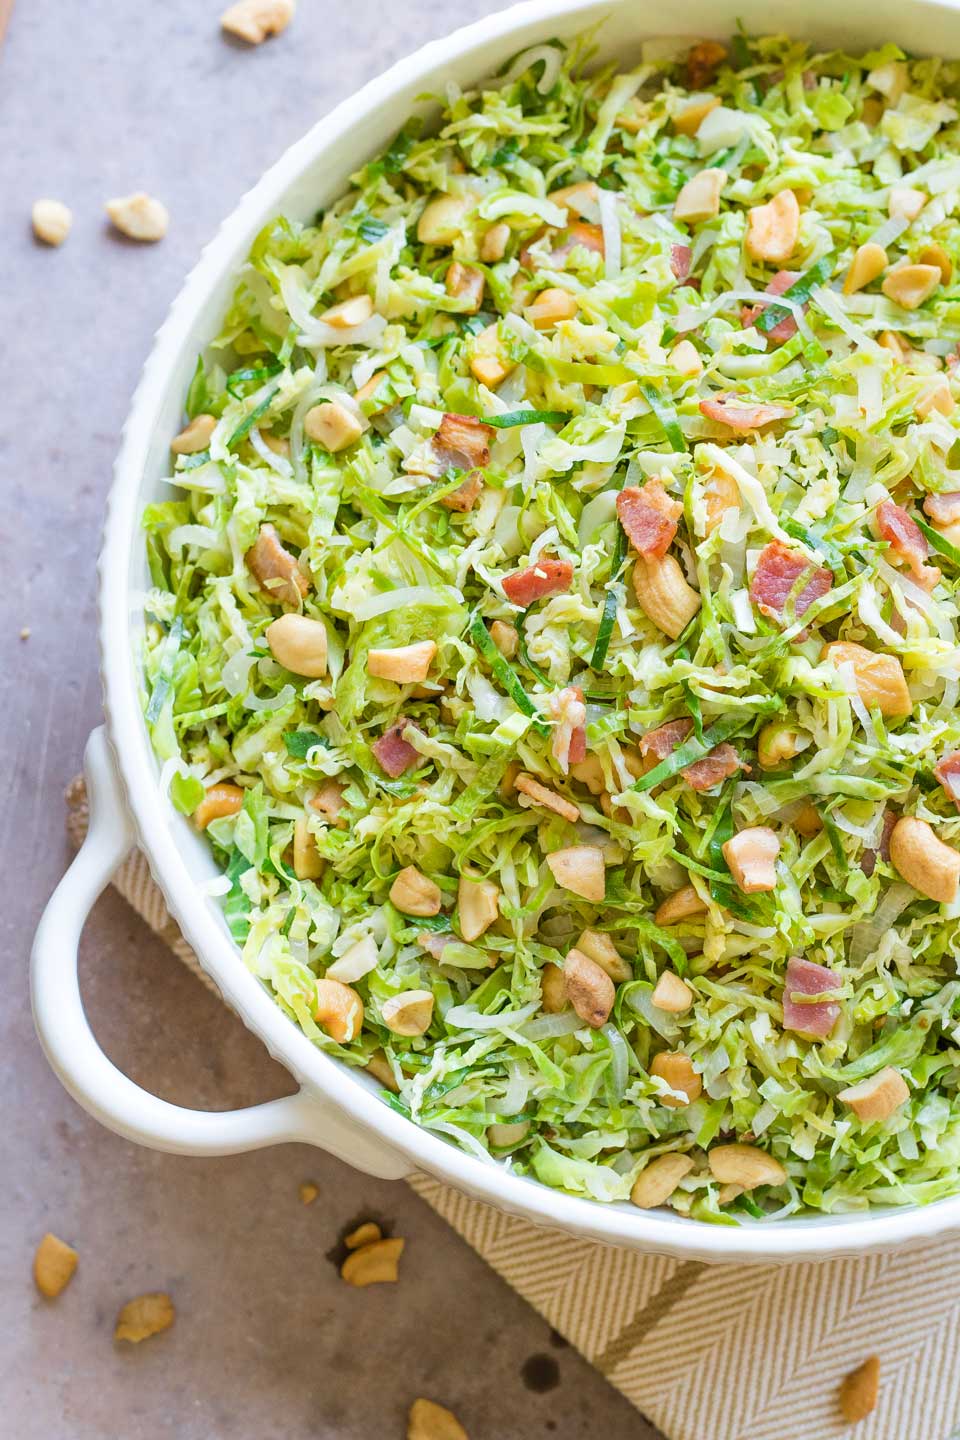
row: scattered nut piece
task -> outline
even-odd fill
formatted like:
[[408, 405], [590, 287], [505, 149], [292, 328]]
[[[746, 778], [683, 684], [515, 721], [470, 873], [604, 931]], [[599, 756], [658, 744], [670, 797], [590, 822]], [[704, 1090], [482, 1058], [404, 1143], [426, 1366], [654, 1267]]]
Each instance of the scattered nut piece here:
[[301, 569], [297, 559], [283, 546], [276, 528], [269, 522], [260, 525], [257, 541], [245, 554], [245, 562], [260, 585], [267, 593], [270, 599], [298, 609], [310, 588], [310, 582]]
[[721, 104], [720, 97], [709, 94], [689, 97], [678, 112], [673, 117], [674, 128], [677, 133], [690, 137], [695, 136], [704, 118]]
[[914, 407], [915, 413], [919, 419], [925, 419], [934, 411], [946, 416], [953, 414], [956, 406], [949, 384], [946, 379], [939, 379], [934, 382], [916, 402]]
[[461, 232], [464, 217], [471, 203], [468, 197], [461, 195], [443, 194], [430, 201], [419, 218], [417, 229], [417, 239], [421, 244], [444, 247], [451, 246]]
[[514, 626], [499, 620], [494, 620], [491, 625], [490, 630], [491, 637], [501, 654], [506, 658], [512, 658], [517, 652], [519, 637]]
[[941, 271], [938, 265], [912, 264], [909, 263], [892, 268], [888, 273], [881, 286], [882, 293], [903, 308], [911, 311], [917, 309], [931, 296], [941, 283]]
[[889, 61], [869, 71], [866, 77], [866, 83], [881, 93], [890, 106], [896, 106], [907, 88], [908, 80], [908, 67], [904, 61]]
[[394, 879], [389, 892], [389, 897], [395, 908], [406, 914], [420, 916], [435, 916], [441, 909], [442, 896], [439, 887], [415, 867], [409, 866], [402, 869]]
[[461, 874], [458, 885], [458, 923], [461, 936], [466, 942], [471, 942], [483, 935], [499, 916], [500, 889], [495, 883], [485, 880], [476, 880]]
[[294, 16], [295, 10], [295, 0], [238, 0], [221, 15], [221, 26], [224, 31], [253, 45], [258, 45], [270, 36], [279, 34], [287, 28]]
[[245, 791], [236, 785], [225, 783], [218, 783], [207, 788], [204, 799], [193, 813], [193, 821], [199, 829], [204, 830], [212, 820], [236, 814], [242, 809]]
[[293, 849], [293, 867], [296, 877], [301, 880], [318, 880], [322, 875], [326, 866], [326, 861], [318, 852], [316, 838], [311, 830], [306, 815], [297, 818], [294, 826]]
[[675, 221], [693, 224], [715, 218], [719, 214], [720, 196], [728, 177], [727, 172], [718, 168], [709, 168], [701, 171], [685, 183], [676, 198], [673, 215]]
[[689, 1057], [682, 1051], [675, 1052], [662, 1052], [655, 1056], [650, 1066], [650, 1074], [665, 1081], [671, 1090], [678, 1092], [684, 1099], [663, 1095], [658, 1096], [658, 1102], [670, 1108], [681, 1108], [699, 1098], [702, 1092], [702, 1080]]
[[552, 811], [571, 823], [575, 823], [580, 817], [579, 807], [551, 788], [543, 785], [525, 772], [520, 772], [515, 779], [515, 789], [525, 796], [530, 804], [534, 804]]
[[880, 1361], [878, 1356], [872, 1355], [844, 1378], [839, 1390], [839, 1407], [842, 1415], [847, 1424], [855, 1424], [862, 1420], [874, 1410], [878, 1402], [880, 1371]]
[[765, 825], [743, 829], [722, 845], [722, 852], [737, 885], [746, 894], [775, 890], [776, 885], [776, 862], [781, 845], [774, 831]]
[[562, 968], [551, 962], [546, 962], [541, 972], [541, 1007], [544, 1012], [550, 1014], [559, 1013], [563, 1011], [569, 1003]]
[[356, 1250], [366, 1245], [378, 1242], [382, 1239], [382, 1232], [379, 1225], [374, 1222], [364, 1222], [344, 1237], [344, 1244], [348, 1250]]
[[116, 229], [129, 238], [142, 242], [157, 242], [166, 235], [169, 224], [169, 213], [161, 201], [143, 192], [136, 192], [127, 196], [116, 198], [107, 202], [105, 207], [110, 220]]
[[336, 453], [354, 444], [363, 433], [363, 426], [355, 414], [344, 405], [336, 401], [327, 401], [309, 409], [304, 417], [304, 432], [310, 441], [320, 444], [330, 453]]
[[367, 656], [367, 671], [371, 676], [389, 680], [398, 684], [421, 683], [427, 678], [431, 664], [437, 652], [437, 644], [431, 640], [393, 648], [371, 649]]
[[699, 375], [703, 369], [703, 363], [700, 355], [693, 343], [689, 340], [685, 339], [674, 346], [670, 353], [669, 362], [674, 371], [683, 377], [688, 378]]
[[78, 1264], [78, 1252], [48, 1231], [41, 1240], [35, 1253], [33, 1267], [34, 1279], [39, 1292], [48, 1298], [55, 1298], [61, 1294], [72, 1278]]
[[72, 223], [72, 213], [66, 205], [56, 199], [39, 199], [33, 203], [31, 215], [33, 231], [37, 239], [52, 247], [58, 247], [67, 239]]
[[473, 355], [469, 362], [471, 371], [477, 381], [493, 390], [514, 370], [516, 363], [509, 358], [501, 347], [498, 326], [494, 323], [487, 327], [476, 337]]
[[856, 690], [864, 705], [869, 709], [877, 706], [884, 717], [899, 718], [912, 714], [912, 701], [900, 660], [896, 656], [880, 654], [853, 642], [834, 641], [824, 645], [820, 659], [828, 659], [836, 667], [847, 664], [852, 667]]
[[461, 300], [463, 313], [475, 314], [481, 309], [485, 286], [485, 277], [483, 272], [472, 266], [466, 266], [458, 261], [453, 261], [447, 269], [445, 280], [445, 289], [451, 297]]
[[383, 1050], [378, 1049], [370, 1056], [365, 1069], [379, 1084], [393, 1093], [399, 1093], [399, 1086], [394, 1076], [392, 1068]]
[[706, 912], [707, 906], [693, 886], [686, 885], [666, 898], [658, 907], [654, 916], [654, 923], [659, 926], [667, 926]]
[[194, 416], [180, 433], [171, 442], [170, 449], [175, 454], [196, 454], [207, 449], [218, 421], [216, 416], [204, 413]]
[[843, 286], [843, 293], [848, 295], [860, 290], [872, 282], [882, 274], [888, 263], [886, 252], [881, 246], [873, 242], [868, 242], [859, 246], [855, 253]]
[[748, 1191], [762, 1185], [779, 1185], [784, 1183], [787, 1177], [786, 1169], [772, 1156], [758, 1147], [740, 1142], [713, 1147], [708, 1151], [708, 1161], [711, 1172], [718, 1181], [724, 1184], [735, 1184]]
[[336, 329], [348, 329], [358, 326], [371, 318], [374, 308], [372, 298], [367, 294], [361, 294], [339, 302], [320, 314], [319, 320]]
[[569, 292], [561, 288], [554, 287], [541, 291], [530, 305], [526, 307], [524, 314], [529, 323], [537, 330], [545, 330], [563, 321], [571, 319], [577, 314], [578, 304], [576, 297]]
[[363, 1287], [378, 1283], [395, 1283], [399, 1277], [398, 1266], [405, 1244], [403, 1237], [378, 1240], [361, 1246], [350, 1253], [341, 1266], [340, 1275], [345, 1282], [356, 1287]]
[[407, 1440], [469, 1440], [468, 1434], [450, 1410], [430, 1400], [418, 1398], [411, 1407], [408, 1420]]
[[689, 585], [679, 562], [671, 553], [656, 559], [648, 559], [638, 556], [633, 568], [633, 586], [638, 603], [649, 620], [672, 639], [676, 639], [701, 607], [700, 594]]
[[758, 763], [762, 769], [773, 769], [794, 758], [804, 747], [804, 738], [796, 728], [787, 722], [773, 721], [764, 725], [759, 732], [757, 743], [757, 753]]
[[322, 978], [317, 980], [314, 1019], [338, 1044], [347, 1044], [359, 1035], [362, 1027], [364, 1012], [363, 1002], [358, 993], [350, 987], [336, 980]]
[[490, 227], [481, 238], [479, 249], [479, 258], [485, 263], [495, 263], [502, 259], [510, 238], [510, 226], [504, 222], [498, 222]]
[[909, 1099], [909, 1089], [900, 1072], [891, 1066], [887, 1066], [871, 1077], [838, 1093], [838, 1099], [854, 1111], [861, 1123], [868, 1124], [887, 1119]]
[[688, 985], [672, 971], [664, 970], [659, 977], [651, 997], [651, 1003], [657, 1008], [668, 1013], [684, 1013], [694, 1002], [694, 993]]
[[942, 245], [936, 242], [931, 242], [922, 248], [917, 258], [919, 263], [923, 265], [935, 265], [940, 269], [942, 283], [946, 285], [952, 279], [953, 267], [952, 260]]
[[563, 972], [566, 994], [575, 1012], [587, 1024], [596, 1029], [602, 1027], [608, 1020], [616, 998], [615, 987], [609, 975], [595, 961], [576, 949], [571, 949], [566, 957]]
[[633, 978], [633, 967], [619, 954], [609, 934], [585, 928], [575, 945], [577, 949], [601, 967], [615, 983], [622, 983]]
[[800, 211], [795, 191], [785, 188], [776, 194], [768, 203], [749, 208], [745, 249], [752, 258], [773, 263], [781, 264], [787, 261], [795, 249], [799, 235]]
[[558, 886], [593, 902], [599, 902], [604, 899], [606, 890], [604, 857], [603, 850], [595, 846], [584, 845], [568, 847], [556, 851], [546, 857], [547, 863], [553, 874]]
[[141, 1295], [126, 1303], [120, 1311], [116, 1321], [114, 1339], [138, 1343], [171, 1327], [175, 1319], [175, 1309], [168, 1294], [161, 1292], [152, 1292]]
[[434, 1005], [434, 996], [429, 990], [413, 989], [398, 993], [384, 1001], [381, 1007], [381, 1017], [386, 1028], [395, 1034], [406, 1037], [417, 1037], [426, 1033], [432, 1020]]
[[672, 1152], [657, 1157], [648, 1163], [633, 1185], [630, 1196], [631, 1202], [639, 1208], [650, 1209], [662, 1205], [673, 1193], [681, 1179], [693, 1169], [694, 1162], [689, 1155]]
[[319, 1193], [319, 1188], [314, 1182], [302, 1182], [298, 1188], [298, 1192], [301, 1203], [305, 1206], [313, 1204], [318, 1197]]
[[328, 642], [326, 626], [322, 621], [299, 614], [289, 613], [272, 622], [264, 632], [267, 644], [275, 660], [293, 673], [308, 678], [321, 678], [327, 674]]
[[378, 401], [372, 405], [367, 404], [372, 401], [381, 384], [389, 378], [386, 371], [377, 371], [361, 386], [357, 389], [354, 398], [358, 406], [367, 406], [363, 413], [369, 415], [378, 415], [389, 409], [392, 402], [388, 401]]
[[824, 825], [822, 817], [812, 802], [804, 801], [790, 822], [792, 828], [805, 838], [810, 838], [823, 831]]
[[916, 219], [927, 202], [928, 196], [924, 191], [908, 186], [892, 186], [888, 200], [888, 213], [890, 218], [905, 218], [910, 222]]

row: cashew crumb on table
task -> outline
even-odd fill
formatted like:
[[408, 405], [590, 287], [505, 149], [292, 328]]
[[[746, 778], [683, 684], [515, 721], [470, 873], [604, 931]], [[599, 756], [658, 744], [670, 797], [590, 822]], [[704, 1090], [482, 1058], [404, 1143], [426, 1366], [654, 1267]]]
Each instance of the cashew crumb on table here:
[[48, 1231], [39, 1243], [34, 1258], [33, 1273], [37, 1288], [46, 1298], [55, 1298], [60, 1295], [70, 1282], [78, 1264], [78, 1252]]
[[34, 202], [31, 216], [34, 233], [38, 240], [52, 247], [58, 247], [66, 240], [72, 225], [72, 212], [66, 205], [56, 199], [42, 198]]
[[114, 1332], [114, 1339], [138, 1343], [171, 1327], [175, 1319], [175, 1309], [169, 1295], [163, 1292], [148, 1292], [132, 1299], [123, 1306], [118, 1315]]
[[411, 1407], [408, 1419], [407, 1440], [469, 1440], [467, 1433], [454, 1414], [446, 1408], [428, 1399], [418, 1398]]
[[169, 224], [169, 213], [162, 202], [144, 192], [136, 192], [129, 195], [113, 199], [105, 203], [106, 211], [114, 227], [129, 238], [146, 243], [156, 242], [165, 237]]
[[319, 1188], [314, 1182], [302, 1182], [299, 1187], [299, 1197], [303, 1205], [308, 1206], [312, 1204], [317, 1198], [319, 1194]]
[[399, 1277], [399, 1261], [405, 1245], [403, 1238], [373, 1240], [352, 1250], [341, 1266], [340, 1273], [343, 1280], [350, 1285], [362, 1288], [375, 1283], [395, 1283]]
[[841, 1385], [839, 1395], [839, 1407], [845, 1421], [849, 1424], [856, 1424], [872, 1412], [877, 1404], [879, 1391], [880, 1361], [878, 1356], [872, 1355], [845, 1377]]
[[221, 15], [221, 26], [224, 31], [253, 45], [258, 45], [270, 36], [280, 34], [290, 24], [295, 12], [295, 0], [238, 0]]

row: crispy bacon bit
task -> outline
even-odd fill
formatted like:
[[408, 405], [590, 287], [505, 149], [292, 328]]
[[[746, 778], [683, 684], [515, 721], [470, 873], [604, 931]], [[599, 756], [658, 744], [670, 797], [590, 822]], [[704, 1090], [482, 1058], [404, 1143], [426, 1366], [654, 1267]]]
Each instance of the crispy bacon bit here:
[[550, 258], [554, 265], [562, 264], [573, 250], [578, 247], [603, 255], [605, 251], [603, 232], [601, 226], [584, 222], [577, 222], [557, 234], [558, 243], [553, 246]]
[[771, 404], [745, 404], [732, 394], [725, 393], [700, 401], [699, 408], [703, 415], [739, 434], [758, 430], [770, 424], [792, 417], [795, 412], [794, 406]]
[[671, 269], [678, 282], [684, 282], [689, 277], [692, 257], [692, 248], [688, 245], [675, 243], [671, 245], [670, 260]]
[[339, 814], [346, 804], [343, 797], [346, 786], [332, 779], [328, 779], [320, 787], [316, 793], [309, 801], [310, 807], [322, 815], [331, 823], [339, 827], [345, 826], [346, 820]]
[[805, 555], [790, 550], [778, 540], [769, 543], [760, 554], [750, 587], [750, 599], [764, 615], [772, 619], [782, 620], [787, 600], [792, 597], [794, 618], [800, 618], [812, 603], [830, 590], [833, 583], [833, 575], [829, 569], [812, 564]]
[[627, 486], [617, 495], [616, 506], [619, 519], [633, 548], [646, 559], [660, 559], [669, 549], [677, 530], [677, 521], [683, 510], [682, 505], [667, 494], [661, 480], [657, 477], [647, 482], [643, 487]]
[[923, 509], [932, 522], [938, 526], [951, 525], [960, 520], [960, 491], [935, 494], [928, 494], [923, 503]]
[[[699, 791], [711, 789], [739, 769], [741, 764], [731, 744], [725, 743], [713, 748], [706, 756], [683, 769], [680, 773], [692, 789]], [[676, 750], [689, 736], [693, 728], [692, 719], [682, 718], [666, 722], [641, 738], [638, 747], [644, 759], [642, 773], [647, 773]]]
[[815, 995], [835, 990], [839, 981], [830, 969], [802, 958], [794, 957], [788, 961], [783, 997], [784, 1027], [810, 1038], [822, 1039], [829, 1035], [841, 1013], [841, 1005], [835, 1001], [829, 1000], [812, 1003], [803, 1003], [792, 999], [792, 994]]
[[715, 747], [702, 759], [685, 768], [681, 773], [691, 788], [697, 791], [710, 790], [737, 772], [741, 767], [741, 762], [732, 746], [725, 742]]
[[432, 441], [432, 449], [437, 459], [447, 468], [455, 467], [467, 471], [487, 466], [490, 462], [490, 445], [495, 433], [494, 428], [474, 418], [454, 413], [445, 413]]
[[690, 90], [697, 91], [710, 84], [727, 55], [726, 47], [718, 41], [706, 40], [695, 44], [688, 53], [686, 64], [686, 74]]
[[562, 772], [567, 775], [570, 765], [582, 763], [586, 754], [586, 708], [584, 704], [582, 689], [578, 686], [569, 686], [550, 696], [549, 704], [550, 713], [557, 722], [552, 738], [552, 753]]
[[542, 556], [534, 565], [506, 576], [502, 582], [505, 595], [510, 602], [524, 609], [536, 601], [568, 591], [573, 580], [573, 564], [569, 561]]
[[949, 797], [960, 807], [960, 752], [953, 752], [946, 755], [939, 761], [934, 770], [934, 774]]
[[[798, 326], [793, 314], [788, 314], [767, 332], [768, 340], [777, 343], [781, 343], [791, 338], [797, 332]], [[779, 270], [765, 288], [765, 293], [775, 296], [781, 295], [800, 277], [800, 273], [788, 270]], [[767, 307], [762, 305], [744, 307], [741, 311], [741, 323], [745, 328], [753, 325]], [[803, 307], [804, 312], [808, 309], [805, 303]]]
[[472, 508], [483, 489], [483, 480], [478, 472], [473, 472], [453, 491], [440, 497], [439, 503], [444, 507], [452, 511], [463, 513], [469, 512]]
[[372, 752], [384, 771], [393, 778], [397, 778], [419, 760], [418, 751], [403, 738], [403, 731], [410, 722], [401, 717], [371, 746]]
[[940, 578], [940, 570], [924, 563], [929, 554], [928, 542], [911, 516], [901, 507], [890, 501], [884, 501], [879, 506], [876, 513], [877, 530], [881, 538], [889, 542], [894, 553], [907, 564], [915, 580], [925, 589], [932, 590]]
[[283, 547], [275, 527], [270, 524], [262, 524], [256, 542], [246, 553], [245, 560], [255, 578], [271, 599], [283, 604], [299, 608], [302, 599], [310, 590], [310, 582], [300, 569], [297, 559]]

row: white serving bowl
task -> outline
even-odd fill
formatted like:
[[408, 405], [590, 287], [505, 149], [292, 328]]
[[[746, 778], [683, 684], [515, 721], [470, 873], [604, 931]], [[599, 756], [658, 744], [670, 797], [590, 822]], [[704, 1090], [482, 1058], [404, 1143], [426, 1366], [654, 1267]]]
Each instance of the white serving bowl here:
[[[282, 212], [305, 219], [343, 192], [349, 175], [393, 137], [424, 92], [439, 92], [450, 79], [466, 87], [489, 75], [520, 48], [597, 25], [600, 56], [635, 63], [643, 40], [669, 32], [689, 39], [730, 36], [739, 20], [750, 33], [789, 32], [824, 46], [866, 48], [891, 40], [916, 53], [960, 55], [960, 13], [950, 0], [789, 0], [690, 0], [665, 22], [655, 7], [632, 0], [530, 0], [430, 44], [364, 87], [293, 145], [244, 198], [208, 245], [160, 329], [130, 410], [116, 464], [100, 567], [101, 652], [107, 726], [90, 737], [86, 760], [92, 819], [88, 840], [47, 907], [36, 936], [32, 964], [33, 1006], [38, 1033], [54, 1069], [77, 1100], [103, 1123], [137, 1143], [183, 1154], [227, 1154], [292, 1139], [316, 1144], [370, 1174], [397, 1179], [419, 1168], [514, 1215], [599, 1241], [704, 1261], [795, 1260], [847, 1255], [918, 1242], [960, 1226], [960, 1196], [922, 1208], [889, 1209], [848, 1216], [814, 1216], [726, 1227], [569, 1196], [469, 1155], [401, 1117], [379, 1099], [372, 1081], [315, 1048], [244, 966], [217, 906], [200, 888], [217, 871], [206, 844], [163, 797], [141, 707], [136, 658], [148, 580], [139, 520], [145, 505], [168, 492], [169, 439], [180, 427], [183, 400], [199, 351], [216, 332], [252, 239], [268, 218]], [[98, 1047], [84, 1016], [76, 975], [77, 944], [89, 907], [134, 844], [143, 849], [172, 914], [226, 1001], [301, 1083], [297, 1095], [246, 1110], [209, 1114], [176, 1107], [143, 1091], [114, 1067]]]

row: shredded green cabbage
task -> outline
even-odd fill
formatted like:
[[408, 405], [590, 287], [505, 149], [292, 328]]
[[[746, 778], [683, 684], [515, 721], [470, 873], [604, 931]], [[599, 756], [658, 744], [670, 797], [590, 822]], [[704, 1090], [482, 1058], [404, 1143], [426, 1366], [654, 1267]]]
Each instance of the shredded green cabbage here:
[[[949, 760], [960, 748], [960, 453], [955, 412], [960, 256], [960, 67], [886, 48], [863, 57], [811, 53], [791, 39], [737, 36], [723, 61], [707, 46], [624, 73], [591, 64], [591, 42], [536, 47], [476, 92], [448, 87], [435, 129], [409, 124], [313, 224], [277, 217], [256, 238], [221, 333], [197, 363], [171, 477], [174, 497], [143, 516], [152, 578], [143, 666], [145, 712], [172, 804], [204, 826], [224, 873], [223, 912], [247, 964], [317, 1047], [378, 1075], [386, 1104], [486, 1161], [598, 1201], [626, 1200], [652, 1160], [679, 1151], [692, 1162], [665, 1204], [711, 1222], [932, 1201], [955, 1192], [960, 1174], [959, 810]], [[923, 821], [940, 844], [938, 880], [888, 847], [901, 817]], [[737, 1140], [777, 1162], [760, 1183], [724, 1181], [717, 1148]], [[281, 615], [305, 617], [314, 660], [302, 670], [271, 628]], [[744, 830], [774, 847], [773, 868], [744, 874], [737, 856]], [[880, 1076], [894, 1100], [872, 1119], [845, 1091]], [[721, 176], [715, 203], [690, 216], [688, 184], [703, 169]], [[886, 252], [868, 280], [844, 285], [857, 250], [870, 241]], [[787, 962], [801, 957], [831, 973], [788, 992]], [[790, 190], [796, 223], [782, 204], [771, 242], [762, 205]], [[679, 1005], [658, 1005], [666, 971], [681, 988]], [[660, 581], [683, 593], [665, 620]]]

